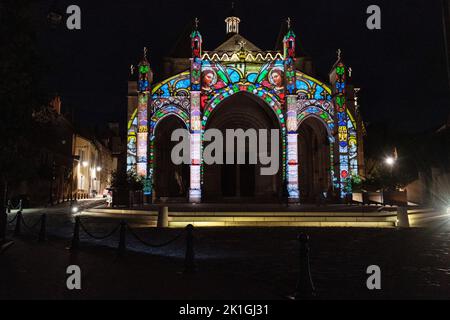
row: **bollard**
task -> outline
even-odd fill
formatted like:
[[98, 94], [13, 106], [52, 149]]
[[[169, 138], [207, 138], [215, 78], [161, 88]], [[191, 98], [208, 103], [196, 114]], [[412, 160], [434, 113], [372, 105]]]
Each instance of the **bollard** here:
[[168, 226], [168, 221], [169, 211], [167, 206], [161, 206], [160, 208], [159, 206], [158, 216], [157, 227], [160, 228], [167, 228]]
[[185, 262], [185, 266], [184, 273], [191, 273], [195, 272], [195, 268], [196, 270], [194, 259], [195, 261], [194, 242], [194, 236], [193, 234], [194, 228], [192, 224], [189, 224], [186, 228], [186, 243]]
[[8, 217], [6, 212], [0, 212], [0, 244], [2, 244], [6, 242], [6, 238], [8, 222]]
[[72, 241], [70, 249], [71, 251], [75, 251], [79, 249], [80, 237], [79, 239], [80, 227], [80, 217], [76, 216], [78, 217], [75, 217], [75, 223], [74, 228]]
[[46, 214], [43, 214], [41, 217], [41, 223], [40, 230], [38, 238], [38, 242], [44, 242], [46, 239], [46, 222], [47, 218]]
[[300, 255], [300, 265], [299, 276], [295, 293], [293, 298], [296, 300], [305, 299], [311, 298], [315, 296], [315, 289], [311, 275], [310, 267], [309, 250], [309, 236], [303, 233], [298, 236], [300, 247], [299, 253]]
[[19, 202], [19, 209], [17, 209], [21, 212], [22, 212], [22, 208], [23, 210], [22, 205], [22, 199], [20, 199]]
[[11, 200], [8, 200], [7, 205], [7, 213], [11, 213], [12, 205]]
[[408, 208], [403, 206], [399, 206], [397, 209], [397, 227], [402, 228], [409, 228], [410, 226], [408, 214]]
[[120, 234], [119, 239], [118, 252], [119, 256], [123, 256], [124, 252], [125, 254], [126, 246], [126, 229], [127, 225], [125, 221], [121, 221], [120, 226]]
[[21, 232], [22, 217], [22, 213], [23, 212], [19, 211], [17, 213], [16, 223], [14, 232], [14, 236], [20, 236]]

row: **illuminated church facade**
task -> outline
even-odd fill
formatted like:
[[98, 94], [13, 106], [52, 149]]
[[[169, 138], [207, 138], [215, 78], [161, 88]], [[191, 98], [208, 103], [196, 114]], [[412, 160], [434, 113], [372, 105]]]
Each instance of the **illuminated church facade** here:
[[[286, 198], [295, 203], [307, 203], [324, 194], [337, 200], [347, 198], [352, 192], [352, 186], [364, 173], [363, 139], [364, 128], [358, 111], [357, 90], [347, 82], [351, 73], [344, 63], [339, 49], [337, 61], [331, 69], [327, 83], [313, 78], [311, 60], [307, 57], [297, 56], [296, 36], [291, 27], [290, 19], [283, 25], [277, 50], [265, 52], [239, 34], [240, 20], [234, 13], [225, 19], [227, 40], [212, 52], [204, 50], [197, 19], [185, 43], [190, 44], [188, 57], [181, 57], [177, 49], [170, 58], [164, 60], [165, 73], [171, 76], [158, 83], [153, 83], [153, 74], [145, 48], [143, 57], [136, 69], [132, 66], [128, 89], [128, 134], [127, 169], [134, 171], [145, 180], [144, 193], [157, 201], [216, 202], [238, 201], [277, 202]], [[212, 128], [223, 132], [227, 129], [279, 129], [280, 148], [270, 152], [279, 152], [280, 166], [278, 173], [272, 176], [260, 175], [261, 164], [220, 164], [206, 165], [203, 160], [202, 152], [208, 143], [202, 138], [205, 131]], [[171, 133], [178, 128], [188, 129], [190, 136], [190, 164], [175, 165], [171, 160], [171, 150], [178, 142], [171, 141]]]

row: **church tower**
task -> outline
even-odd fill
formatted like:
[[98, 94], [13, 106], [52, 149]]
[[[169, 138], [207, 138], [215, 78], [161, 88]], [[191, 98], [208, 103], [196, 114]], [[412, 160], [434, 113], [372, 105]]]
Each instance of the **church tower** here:
[[235, 11], [235, 5], [233, 1], [231, 11], [229, 15], [225, 20], [226, 24], [226, 29], [227, 35], [229, 35], [231, 36], [235, 34], [239, 34], [239, 25], [241, 21], [240, 18], [237, 17]]
[[150, 101], [151, 91], [151, 84], [153, 80], [153, 73], [150, 67], [150, 64], [147, 58], [148, 49], [145, 47], [143, 51], [143, 56], [138, 66], [138, 100], [137, 115], [138, 121], [137, 144], [137, 174], [142, 177], [147, 178], [148, 174], [148, 132], [149, 134], [148, 125], [148, 109]]

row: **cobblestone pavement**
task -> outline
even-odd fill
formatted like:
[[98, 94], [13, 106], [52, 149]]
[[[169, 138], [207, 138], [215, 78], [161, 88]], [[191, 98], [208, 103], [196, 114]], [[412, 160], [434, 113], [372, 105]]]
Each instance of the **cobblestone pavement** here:
[[[396, 229], [292, 228], [208, 228], [195, 230], [195, 248], [198, 270], [194, 278], [181, 278], [177, 272], [182, 268], [185, 249], [184, 237], [167, 247], [161, 248], [147, 248], [127, 233], [127, 248], [131, 251], [123, 262], [116, 262], [114, 250], [118, 242], [117, 234], [108, 241], [95, 241], [82, 234], [82, 246], [80, 262], [89, 270], [88, 285], [91, 289], [79, 295], [67, 295], [61, 287], [61, 278], [65, 277], [63, 266], [68, 264], [69, 255], [63, 248], [69, 241], [73, 226], [69, 213], [49, 213], [49, 243], [37, 247], [41, 252], [40, 256], [18, 254], [24, 249], [10, 249], [5, 259], [16, 268], [7, 272], [15, 275], [8, 278], [13, 292], [9, 291], [11, 297], [20, 296], [24, 293], [16, 283], [21, 283], [27, 289], [34, 281], [29, 276], [37, 273], [29, 270], [52, 250], [55, 257], [44, 262], [50, 267], [45, 278], [49, 289], [42, 291], [25, 291], [56, 298], [69, 297], [101, 298], [105, 297], [156, 298], [218, 298], [283, 299], [295, 289], [299, 260], [297, 236], [301, 231], [310, 235], [312, 276], [320, 299], [374, 298], [379, 299], [407, 298], [420, 299], [429, 298], [450, 299], [450, 217], [443, 217], [426, 228]], [[154, 243], [160, 243], [172, 238], [179, 233], [180, 229], [159, 230], [152, 228], [138, 228], [136, 232], [143, 238]], [[379, 265], [382, 273], [382, 291], [369, 291], [366, 286], [367, 275], [366, 270], [369, 265]], [[93, 219], [84, 221], [88, 228], [97, 234], [105, 234], [117, 224], [117, 220], [100, 223]], [[24, 247], [33, 246], [33, 238], [25, 237]], [[58, 289], [54, 295], [50, 289], [57, 285]], [[22, 274], [17, 272], [24, 268], [28, 269]], [[7, 290], [2, 298], [8, 298]], [[31, 215], [27, 219], [37, 219]], [[195, 294], [190, 290], [195, 286]]]

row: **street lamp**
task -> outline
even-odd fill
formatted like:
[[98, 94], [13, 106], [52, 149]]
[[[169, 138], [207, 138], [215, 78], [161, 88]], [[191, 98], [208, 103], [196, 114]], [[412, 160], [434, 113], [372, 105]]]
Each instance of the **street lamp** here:
[[103, 169], [99, 166], [98, 165], [96, 169], [97, 171], [98, 172], [99, 172]]
[[388, 157], [385, 159], [385, 163], [389, 166], [392, 167], [394, 166], [396, 161], [394, 157]]

